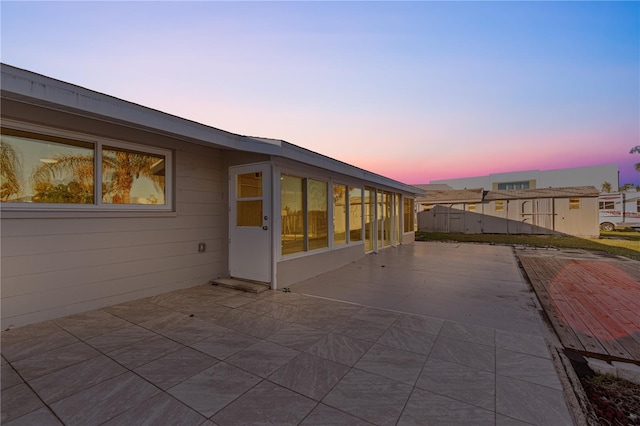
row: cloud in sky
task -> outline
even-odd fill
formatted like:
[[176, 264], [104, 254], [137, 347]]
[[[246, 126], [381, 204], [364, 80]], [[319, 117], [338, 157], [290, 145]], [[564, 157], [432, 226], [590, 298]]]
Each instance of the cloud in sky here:
[[634, 2], [126, 2], [2, 2], [2, 61], [13, 65], [236, 133], [283, 139], [309, 149], [409, 183], [511, 171], [618, 163], [622, 181], [640, 183], [640, 175], [632, 168], [637, 159], [627, 152], [640, 142], [640, 3]]

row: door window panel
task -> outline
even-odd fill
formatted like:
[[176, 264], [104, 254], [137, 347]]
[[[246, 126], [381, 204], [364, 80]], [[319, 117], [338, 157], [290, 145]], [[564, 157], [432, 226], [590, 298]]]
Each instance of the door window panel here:
[[255, 173], [241, 174], [237, 175], [237, 186], [236, 184], [237, 192], [237, 198], [262, 197], [262, 172], [257, 172]]
[[245, 201], [236, 201], [236, 225], [240, 227], [257, 227], [262, 226], [262, 200], [247, 200]]

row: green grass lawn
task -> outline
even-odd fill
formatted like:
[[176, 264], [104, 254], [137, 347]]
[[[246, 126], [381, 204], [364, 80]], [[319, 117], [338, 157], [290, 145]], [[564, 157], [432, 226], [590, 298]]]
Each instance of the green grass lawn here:
[[515, 245], [520, 245], [538, 247], [570, 248], [577, 249], [594, 250], [627, 257], [636, 260], [640, 260], [640, 232], [626, 232], [615, 231], [611, 232], [602, 232], [599, 239], [590, 239], [574, 237], [565, 237], [534, 235], [475, 234], [460, 234], [438, 233], [416, 232], [416, 241], [449, 241]]

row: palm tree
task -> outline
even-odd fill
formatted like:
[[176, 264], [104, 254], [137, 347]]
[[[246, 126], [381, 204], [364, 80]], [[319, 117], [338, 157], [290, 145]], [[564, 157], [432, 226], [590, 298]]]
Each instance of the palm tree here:
[[65, 202], [65, 198], [57, 198], [53, 201], [52, 197], [46, 196], [55, 188], [62, 190], [61, 185], [52, 185], [58, 178], [62, 179], [72, 176], [73, 178], [69, 187], [74, 188], [74, 194], [69, 194], [66, 198], [85, 200], [82, 203], [93, 203], [94, 185], [94, 157], [91, 155], [58, 155], [49, 161], [45, 162], [37, 167], [32, 173], [33, 186], [37, 191], [36, 197], [35, 195], [32, 201], [41, 202]]
[[164, 190], [164, 175], [158, 175], [153, 173], [153, 166], [162, 158], [147, 155], [124, 151], [113, 150], [103, 151], [102, 167], [103, 179], [106, 185], [103, 189], [103, 200], [108, 194], [113, 194], [111, 202], [115, 203], [130, 204], [130, 194], [134, 179], [138, 179], [141, 176], [148, 177], [158, 190]]
[[21, 191], [21, 183], [19, 177], [22, 167], [22, 159], [20, 151], [16, 151], [12, 145], [6, 142], [2, 142], [0, 145], [0, 199], [3, 201], [7, 201], [13, 196], [18, 196]]
[[612, 184], [606, 181], [602, 183], [602, 191], [600, 192], [609, 193], [610, 193], [612, 189]]
[[[104, 149], [102, 159], [102, 196], [104, 201], [111, 195], [111, 203], [118, 204], [131, 204], [131, 189], [135, 180], [142, 176], [149, 178], [157, 189], [164, 190], [164, 175], [154, 174], [153, 167], [161, 158], [143, 154], [127, 151]], [[40, 165], [33, 173], [32, 178], [36, 185], [50, 183], [60, 177], [73, 176], [73, 187], [79, 190], [93, 194], [94, 182], [94, 157], [90, 155], [59, 155], [53, 159], [54, 161]]]
[[[632, 148], [629, 153], [631, 154], [636, 153], [640, 153], [640, 145], [639, 145]], [[640, 173], [640, 163], [636, 163], [635, 166], [636, 171], [639, 171]]]

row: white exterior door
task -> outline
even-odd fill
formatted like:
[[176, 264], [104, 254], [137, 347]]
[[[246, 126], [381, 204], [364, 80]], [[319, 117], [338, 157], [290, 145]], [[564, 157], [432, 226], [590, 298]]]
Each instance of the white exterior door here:
[[272, 253], [271, 240], [273, 219], [271, 215], [271, 168], [269, 162], [256, 164], [230, 167], [229, 172], [230, 179], [229, 186], [230, 211], [229, 222], [229, 271], [231, 277], [269, 283], [271, 282]]

